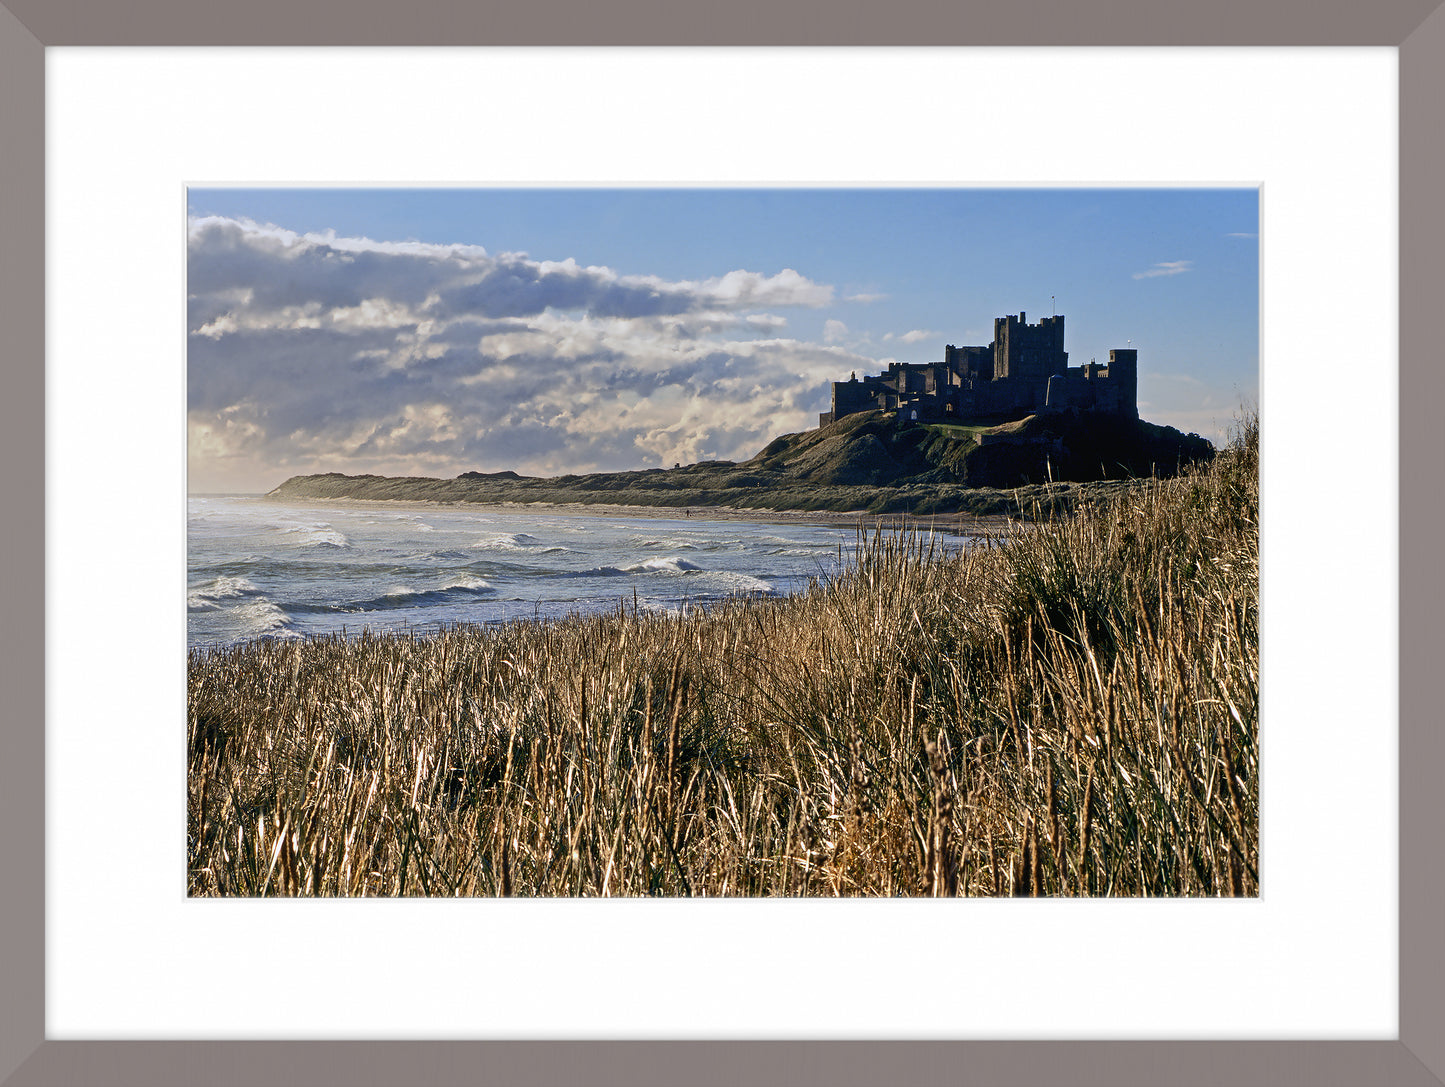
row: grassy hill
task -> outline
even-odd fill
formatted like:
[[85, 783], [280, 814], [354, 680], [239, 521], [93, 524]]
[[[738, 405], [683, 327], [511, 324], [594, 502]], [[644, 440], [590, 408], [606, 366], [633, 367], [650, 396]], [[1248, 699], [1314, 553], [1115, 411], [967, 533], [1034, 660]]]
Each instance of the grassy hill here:
[[870, 412], [850, 416], [816, 430], [778, 437], [747, 462], [711, 461], [678, 468], [540, 478], [519, 476], [514, 472], [467, 472], [453, 479], [330, 474], [292, 477], [268, 495], [275, 498], [397, 500], [431, 502], [616, 504], [673, 507], [723, 506], [750, 509], [865, 511], [871, 513], [1027, 513], [1040, 504], [1053, 509], [1118, 489], [1132, 479], [1171, 476], [1188, 463], [1211, 460], [1215, 450], [1207, 440], [1146, 422], [1082, 415], [1038, 415], [992, 427], [901, 423], [892, 413]]

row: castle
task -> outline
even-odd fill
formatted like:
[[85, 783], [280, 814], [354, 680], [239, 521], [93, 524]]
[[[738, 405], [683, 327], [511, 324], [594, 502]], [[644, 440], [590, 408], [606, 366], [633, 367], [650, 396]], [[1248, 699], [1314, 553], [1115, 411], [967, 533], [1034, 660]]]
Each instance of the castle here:
[[1085, 366], [1069, 368], [1064, 343], [1064, 317], [1056, 314], [1030, 326], [1023, 313], [996, 318], [994, 340], [990, 346], [946, 347], [943, 362], [916, 364], [890, 363], [886, 373], [832, 384], [832, 411], [820, 414], [820, 426], [859, 412], [879, 409], [896, 412], [909, 421], [940, 421], [1000, 418], [1073, 409], [1137, 419], [1137, 349], [1111, 349], [1106, 367], [1092, 361]]

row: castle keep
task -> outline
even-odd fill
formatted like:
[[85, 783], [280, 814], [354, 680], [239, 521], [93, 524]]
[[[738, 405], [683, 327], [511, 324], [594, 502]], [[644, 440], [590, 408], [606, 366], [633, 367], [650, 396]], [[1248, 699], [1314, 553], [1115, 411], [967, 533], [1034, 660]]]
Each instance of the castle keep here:
[[1009, 417], [1071, 409], [1137, 419], [1137, 350], [1110, 349], [1108, 363], [1069, 368], [1064, 347], [1064, 317], [1056, 314], [1030, 326], [1023, 313], [996, 318], [994, 340], [990, 346], [946, 347], [942, 362], [918, 364], [891, 363], [886, 373], [832, 384], [832, 411], [820, 415], [820, 426], [855, 413], [878, 409], [899, 412], [904, 419], [932, 422]]

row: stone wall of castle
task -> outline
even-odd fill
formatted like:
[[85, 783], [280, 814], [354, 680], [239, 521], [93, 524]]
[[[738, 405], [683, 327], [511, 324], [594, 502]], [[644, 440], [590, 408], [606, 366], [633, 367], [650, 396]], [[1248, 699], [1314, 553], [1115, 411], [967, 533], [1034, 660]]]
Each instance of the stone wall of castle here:
[[1112, 349], [1107, 367], [1094, 362], [1070, 369], [1064, 349], [1064, 316], [1054, 315], [1029, 326], [1023, 312], [995, 319], [995, 340], [990, 346], [946, 347], [942, 363], [913, 364], [891, 363], [886, 373], [832, 383], [832, 411], [820, 415], [820, 426], [864, 410], [897, 411], [920, 421], [941, 421], [1031, 414], [1044, 411], [1074, 410], [1104, 413], [1137, 419], [1137, 350]]
[[1067, 370], [1067, 354], [1064, 350], [1064, 317], [1057, 315], [1044, 318], [1036, 325], [1027, 325], [1025, 313], [995, 318], [995, 335], [992, 347], [994, 356], [993, 372], [995, 379], [1020, 379], [1046, 382], [1048, 377]]

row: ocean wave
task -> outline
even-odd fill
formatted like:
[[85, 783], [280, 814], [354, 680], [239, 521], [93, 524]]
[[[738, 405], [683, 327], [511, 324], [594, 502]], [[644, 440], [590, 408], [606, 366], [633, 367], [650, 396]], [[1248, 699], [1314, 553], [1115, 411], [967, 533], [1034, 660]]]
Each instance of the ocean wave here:
[[[188, 577], [189, 639], [196, 644], [266, 636], [321, 635], [368, 626], [381, 629], [440, 621], [488, 622], [609, 610], [637, 595], [639, 606], [669, 610], [703, 607], [737, 596], [781, 597], [851, 559], [850, 537], [828, 530], [726, 522], [547, 514], [527, 507], [491, 515], [486, 508], [435, 509], [306, 507], [216, 500], [212, 505], [192, 503]], [[418, 529], [418, 522], [434, 526], [434, 533]]]
[[454, 602], [494, 593], [496, 588], [483, 579], [468, 575], [460, 575], [440, 587], [431, 589], [417, 589], [404, 585], [394, 586], [382, 595], [353, 604], [343, 605], [341, 610], [358, 611], [369, 611], [430, 606]]
[[493, 590], [493, 585], [481, 578], [467, 574], [458, 574], [441, 586], [443, 590], [459, 590], [469, 592], [484, 592]]
[[458, 574], [437, 588], [417, 588], [404, 584], [394, 585], [381, 594], [365, 599], [335, 603], [308, 601], [287, 601], [284, 605], [285, 611], [296, 614], [339, 615], [431, 606], [460, 602], [495, 593], [495, 587], [484, 579], [468, 574]]
[[302, 637], [301, 633], [294, 619], [275, 603], [262, 597], [250, 601], [234, 610], [233, 617], [238, 627], [248, 637]]
[[547, 545], [545, 541], [524, 533], [483, 536], [470, 545], [470, 549], [515, 552], [525, 552], [537, 554], [569, 553], [567, 548], [555, 545]]
[[702, 567], [676, 556], [668, 556], [647, 560], [639, 564], [626, 568], [628, 573], [657, 572], [673, 572], [682, 573], [698, 571], [702, 571]]
[[714, 575], [715, 579], [721, 581], [728, 586], [728, 592], [732, 594], [773, 594], [774, 586], [768, 582], [756, 577], [744, 573], [728, 571], [722, 571]]
[[287, 540], [288, 545], [304, 547], [351, 548], [351, 540], [327, 522], [306, 522], [284, 521], [275, 526]]
[[260, 589], [245, 577], [233, 576], [219, 576], [188, 591], [188, 611], [201, 611], [218, 610], [221, 606], [220, 601], [256, 596], [260, 595]]
[[479, 538], [469, 546], [474, 549], [503, 550], [525, 550], [539, 546], [543, 542], [535, 537], [525, 533], [487, 535]]
[[671, 551], [696, 551], [702, 549], [696, 544], [689, 541], [666, 539], [655, 539], [649, 540], [645, 539], [637, 542], [637, 546], [648, 549], [665, 549]]
[[707, 573], [702, 567], [676, 556], [668, 556], [652, 559], [626, 567], [602, 566], [582, 571], [569, 572], [561, 576], [581, 578], [626, 576], [653, 573], [672, 574], [685, 574]]

